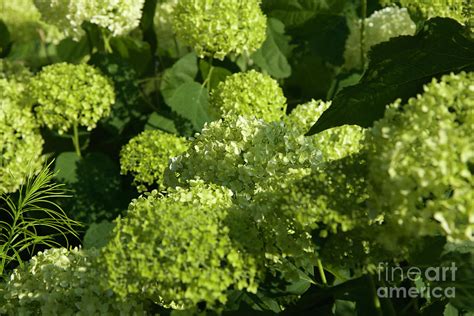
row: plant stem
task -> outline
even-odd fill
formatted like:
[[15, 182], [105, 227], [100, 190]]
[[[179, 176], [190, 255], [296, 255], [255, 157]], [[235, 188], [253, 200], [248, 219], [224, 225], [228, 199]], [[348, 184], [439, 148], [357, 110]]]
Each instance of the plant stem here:
[[323, 267], [322, 263], [320, 259], [317, 259], [317, 262], [319, 273], [321, 277], [322, 281], [324, 285], [327, 285], [327, 281]]
[[362, 20], [361, 18], [360, 37], [360, 56], [362, 69], [366, 68], [365, 67], [366, 60], [365, 55], [365, 22], [367, 15], [367, 0], [361, 0], [361, 10], [362, 10], [361, 14]]
[[111, 47], [110, 45], [110, 41], [109, 37], [106, 33], [104, 29], [101, 30], [103, 40], [104, 42], [104, 47], [105, 51], [107, 54], [111, 54], [113, 52]]
[[73, 143], [76, 153], [80, 158], [81, 156], [81, 152], [79, 139], [77, 122], [76, 121], [73, 125], [73, 134], [72, 139]]
[[209, 92], [210, 90], [210, 84], [211, 78], [214, 68], [213, 64], [212, 63], [212, 57], [209, 61], [209, 65], [210, 65], [209, 71], [206, 78], [203, 83], [203, 86], [205, 86]]
[[375, 281], [374, 280], [373, 275], [368, 275], [367, 277], [369, 281], [373, 297], [373, 302], [374, 306], [377, 311], [377, 315], [380, 316], [384, 315], [382, 313], [381, 303], [379, 298], [377, 294], [377, 290], [375, 285]]

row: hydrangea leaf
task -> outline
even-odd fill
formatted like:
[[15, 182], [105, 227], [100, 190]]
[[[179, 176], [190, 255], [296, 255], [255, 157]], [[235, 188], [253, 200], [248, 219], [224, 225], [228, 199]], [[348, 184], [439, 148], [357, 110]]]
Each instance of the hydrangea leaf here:
[[452, 19], [435, 18], [426, 22], [424, 27], [417, 35], [399, 37], [375, 46], [370, 55], [369, 67], [359, 84], [343, 89], [334, 99], [332, 105], [321, 117], [309, 131], [309, 136], [329, 128], [346, 124], [354, 124], [366, 127], [371, 126], [374, 121], [383, 117], [386, 105], [399, 98], [405, 100], [421, 91], [424, 84], [430, 82], [432, 78], [451, 72], [474, 67], [474, 42], [465, 35], [463, 27]]
[[151, 49], [149, 43], [140, 40], [130, 36], [113, 38], [110, 43], [113, 50], [118, 52], [119, 56], [129, 64], [137, 73], [142, 74], [148, 70], [152, 61], [152, 56]]
[[196, 130], [200, 130], [206, 122], [212, 121], [208, 111], [208, 98], [209, 98], [207, 89], [200, 84], [194, 81], [192, 82], [188, 82], [183, 84], [178, 87], [172, 97], [168, 100], [168, 104], [176, 113], [189, 120], [193, 125]]
[[183, 84], [189, 82], [193, 82], [198, 72], [197, 57], [195, 53], [189, 53], [180, 59], [170, 68], [165, 71], [163, 78], [161, 83], [160, 90], [166, 102], [174, 95], [177, 88]]
[[64, 39], [58, 44], [57, 49], [57, 55], [61, 61], [72, 63], [79, 62], [90, 52], [91, 48], [88, 39], [84, 36], [79, 41], [75, 41], [73, 38], [69, 37]]
[[82, 159], [74, 152], [64, 152], [57, 156], [54, 170], [56, 174], [56, 178], [61, 182], [68, 183], [77, 183], [78, 179], [76, 172], [76, 164]]
[[319, 9], [325, 5], [325, 1], [315, 0], [267, 0], [263, 2], [263, 8], [270, 17], [275, 17], [284, 22], [286, 26], [291, 27], [295, 27], [301, 25], [313, 17]]
[[167, 132], [174, 134], [178, 134], [178, 130], [176, 128], [174, 121], [171, 119], [163, 116], [155, 112], [149, 116], [146, 126], [145, 124], [145, 130], [160, 129]]
[[[213, 90], [220, 82], [225, 80], [228, 76], [232, 75], [232, 72], [227, 69], [222, 67], [214, 66], [212, 70], [212, 72], [209, 79], [209, 84], [210, 90]], [[199, 67], [201, 74], [202, 78], [207, 78], [209, 74], [210, 68], [210, 64], [206, 61], [202, 59], [201, 59], [199, 63]]]
[[289, 44], [290, 37], [285, 35], [285, 27], [283, 23], [277, 19], [273, 18], [269, 18], [267, 22], [267, 37], [261, 48], [252, 55], [252, 58], [256, 64], [275, 78], [288, 78], [291, 74], [291, 67], [286, 56], [291, 52], [291, 48]]
[[92, 223], [89, 227], [84, 236], [83, 245], [85, 249], [94, 248], [99, 249], [106, 245], [112, 236], [111, 234], [114, 227], [115, 227], [115, 223], [107, 221], [103, 221], [99, 223]]

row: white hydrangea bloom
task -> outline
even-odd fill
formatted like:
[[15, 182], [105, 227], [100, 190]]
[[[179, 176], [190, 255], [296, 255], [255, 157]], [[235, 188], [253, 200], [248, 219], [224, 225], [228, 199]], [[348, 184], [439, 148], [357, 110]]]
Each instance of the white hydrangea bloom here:
[[133, 1], [125, 0], [34, 0], [37, 7], [41, 14], [43, 20], [56, 26], [62, 30], [68, 35], [78, 38], [85, 32], [81, 29], [82, 23], [87, 21], [98, 25], [109, 30], [113, 36], [123, 35], [127, 33], [138, 26], [141, 17], [144, 0], [137, 0]]
[[95, 5], [93, 13], [88, 20], [91, 22], [109, 30], [113, 36], [117, 36], [125, 34], [138, 27], [142, 13], [142, 9], [144, 4], [144, 0], [136, 0], [132, 1], [128, 0], [104, 0], [100, 1], [95, 1]]
[[[375, 12], [365, 20], [364, 49], [365, 57], [373, 46], [386, 41], [394, 37], [405, 35], [414, 35], [416, 31], [416, 25], [411, 19], [409, 14], [406, 8], [391, 7], [387, 7]], [[344, 54], [345, 64], [345, 68], [361, 68], [361, 46], [360, 29], [362, 24], [362, 20], [353, 20], [349, 22], [350, 33], [346, 43], [346, 49]]]

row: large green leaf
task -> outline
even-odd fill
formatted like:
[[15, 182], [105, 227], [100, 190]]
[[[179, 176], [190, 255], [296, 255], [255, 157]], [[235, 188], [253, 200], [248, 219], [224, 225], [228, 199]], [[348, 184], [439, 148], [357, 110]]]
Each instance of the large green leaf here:
[[70, 184], [78, 182], [77, 172], [76, 174], [77, 167], [77, 163], [82, 159], [74, 152], [64, 152], [59, 154], [55, 162], [55, 166], [54, 170], [56, 174], [56, 178], [61, 182]]
[[274, 18], [269, 18], [267, 25], [267, 37], [261, 48], [255, 52], [252, 56], [253, 61], [270, 75], [276, 78], [288, 78], [291, 74], [291, 67], [286, 57], [291, 53], [291, 47], [289, 43], [290, 37], [285, 34], [285, 27], [282, 22]]
[[112, 236], [112, 231], [115, 226], [115, 223], [105, 220], [99, 223], [92, 223], [89, 227], [84, 236], [83, 241], [83, 247], [87, 249], [94, 248], [99, 249], [105, 246], [108, 242]]
[[178, 130], [176, 128], [175, 122], [171, 119], [154, 112], [148, 118], [147, 122], [145, 126], [145, 130], [161, 129], [161, 130], [174, 134], [178, 134]]
[[200, 84], [196, 82], [187, 82], [178, 87], [171, 98], [168, 101], [168, 105], [178, 114], [191, 122], [196, 130], [201, 130], [205, 122], [212, 121], [208, 111], [208, 91]]
[[195, 53], [189, 53], [180, 59], [170, 68], [165, 71], [161, 83], [160, 90], [164, 98], [167, 103], [170, 98], [172, 98], [177, 88], [181, 86], [184, 83], [193, 82], [198, 72], [197, 57]]
[[372, 126], [373, 122], [383, 117], [386, 106], [398, 98], [405, 100], [422, 91], [423, 85], [431, 81], [433, 77], [438, 77], [449, 72], [457, 72], [474, 68], [474, 42], [465, 33], [463, 26], [451, 19], [435, 18], [426, 22], [421, 31], [414, 36], [402, 36], [378, 45], [371, 51], [369, 67], [359, 84], [345, 88], [334, 99], [332, 105], [320, 118], [307, 134], [311, 135], [329, 128], [346, 124], [354, 124], [366, 127]]
[[263, 3], [263, 8], [266, 13], [271, 17], [275, 17], [284, 22], [286, 26], [291, 27], [297, 26], [302, 24], [314, 16], [316, 12], [322, 8], [328, 7], [325, 1], [317, 0], [265, 0]]
[[60, 61], [68, 62], [71, 63], [75, 63], [79, 62], [89, 53], [90, 49], [89, 42], [86, 36], [84, 36], [78, 41], [74, 40], [70, 37], [64, 39], [58, 44], [57, 49], [57, 55]]
[[152, 60], [152, 54], [150, 44], [133, 37], [129, 36], [123, 36], [121, 37], [115, 37], [111, 39], [110, 44], [115, 55], [116, 54], [129, 64], [138, 74], [142, 74], [149, 70]]
[[228, 76], [232, 75], [232, 72], [227, 69], [222, 67], [214, 66], [212, 67], [212, 71], [209, 76], [209, 72], [211, 68], [211, 66], [208, 62], [203, 59], [201, 59], [199, 63], [199, 68], [201, 73], [201, 77], [205, 80], [209, 80], [209, 89], [212, 90], [222, 81], [224, 81]]

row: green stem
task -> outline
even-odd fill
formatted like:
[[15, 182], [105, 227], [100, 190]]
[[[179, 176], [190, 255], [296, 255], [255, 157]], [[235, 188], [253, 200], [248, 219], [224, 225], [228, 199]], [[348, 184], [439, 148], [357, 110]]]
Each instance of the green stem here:
[[111, 47], [110, 44], [110, 39], [109, 37], [106, 33], [104, 29], [101, 30], [103, 40], [104, 42], [104, 47], [105, 51], [107, 54], [111, 54], [113, 52]]
[[79, 139], [77, 122], [76, 121], [73, 125], [73, 134], [72, 139], [73, 143], [76, 153], [80, 158], [81, 156], [81, 152]]
[[367, 275], [370, 285], [373, 298], [373, 302], [374, 306], [377, 311], [377, 316], [381, 316], [383, 315], [382, 311], [381, 304], [380, 300], [377, 294], [377, 291], [373, 275]]
[[206, 87], [209, 92], [210, 90], [210, 84], [211, 78], [214, 68], [213, 63], [212, 65], [212, 60], [211, 58], [209, 62], [210, 68], [206, 78], [203, 83], [202, 85]]
[[362, 9], [361, 16], [362, 17], [361, 21], [360, 34], [360, 56], [362, 68], [363, 70], [365, 67], [366, 60], [365, 53], [365, 22], [367, 15], [367, 0], [361, 0], [361, 5]]
[[19, 213], [21, 213], [16, 211], [18, 210], [15, 210], [13, 218], [13, 222], [11, 226], [10, 225], [10, 229], [6, 243], [2, 246], [2, 252], [3, 254], [2, 259], [0, 263], [0, 276], [3, 277], [3, 273], [6, 265], [7, 265], [8, 255], [9, 250], [12, 242], [13, 241], [15, 232], [17, 227], [17, 223], [19, 220]]
[[317, 259], [317, 262], [319, 273], [321, 277], [322, 281], [324, 285], [327, 285], [327, 281], [324, 270], [322, 263], [320, 259]]

